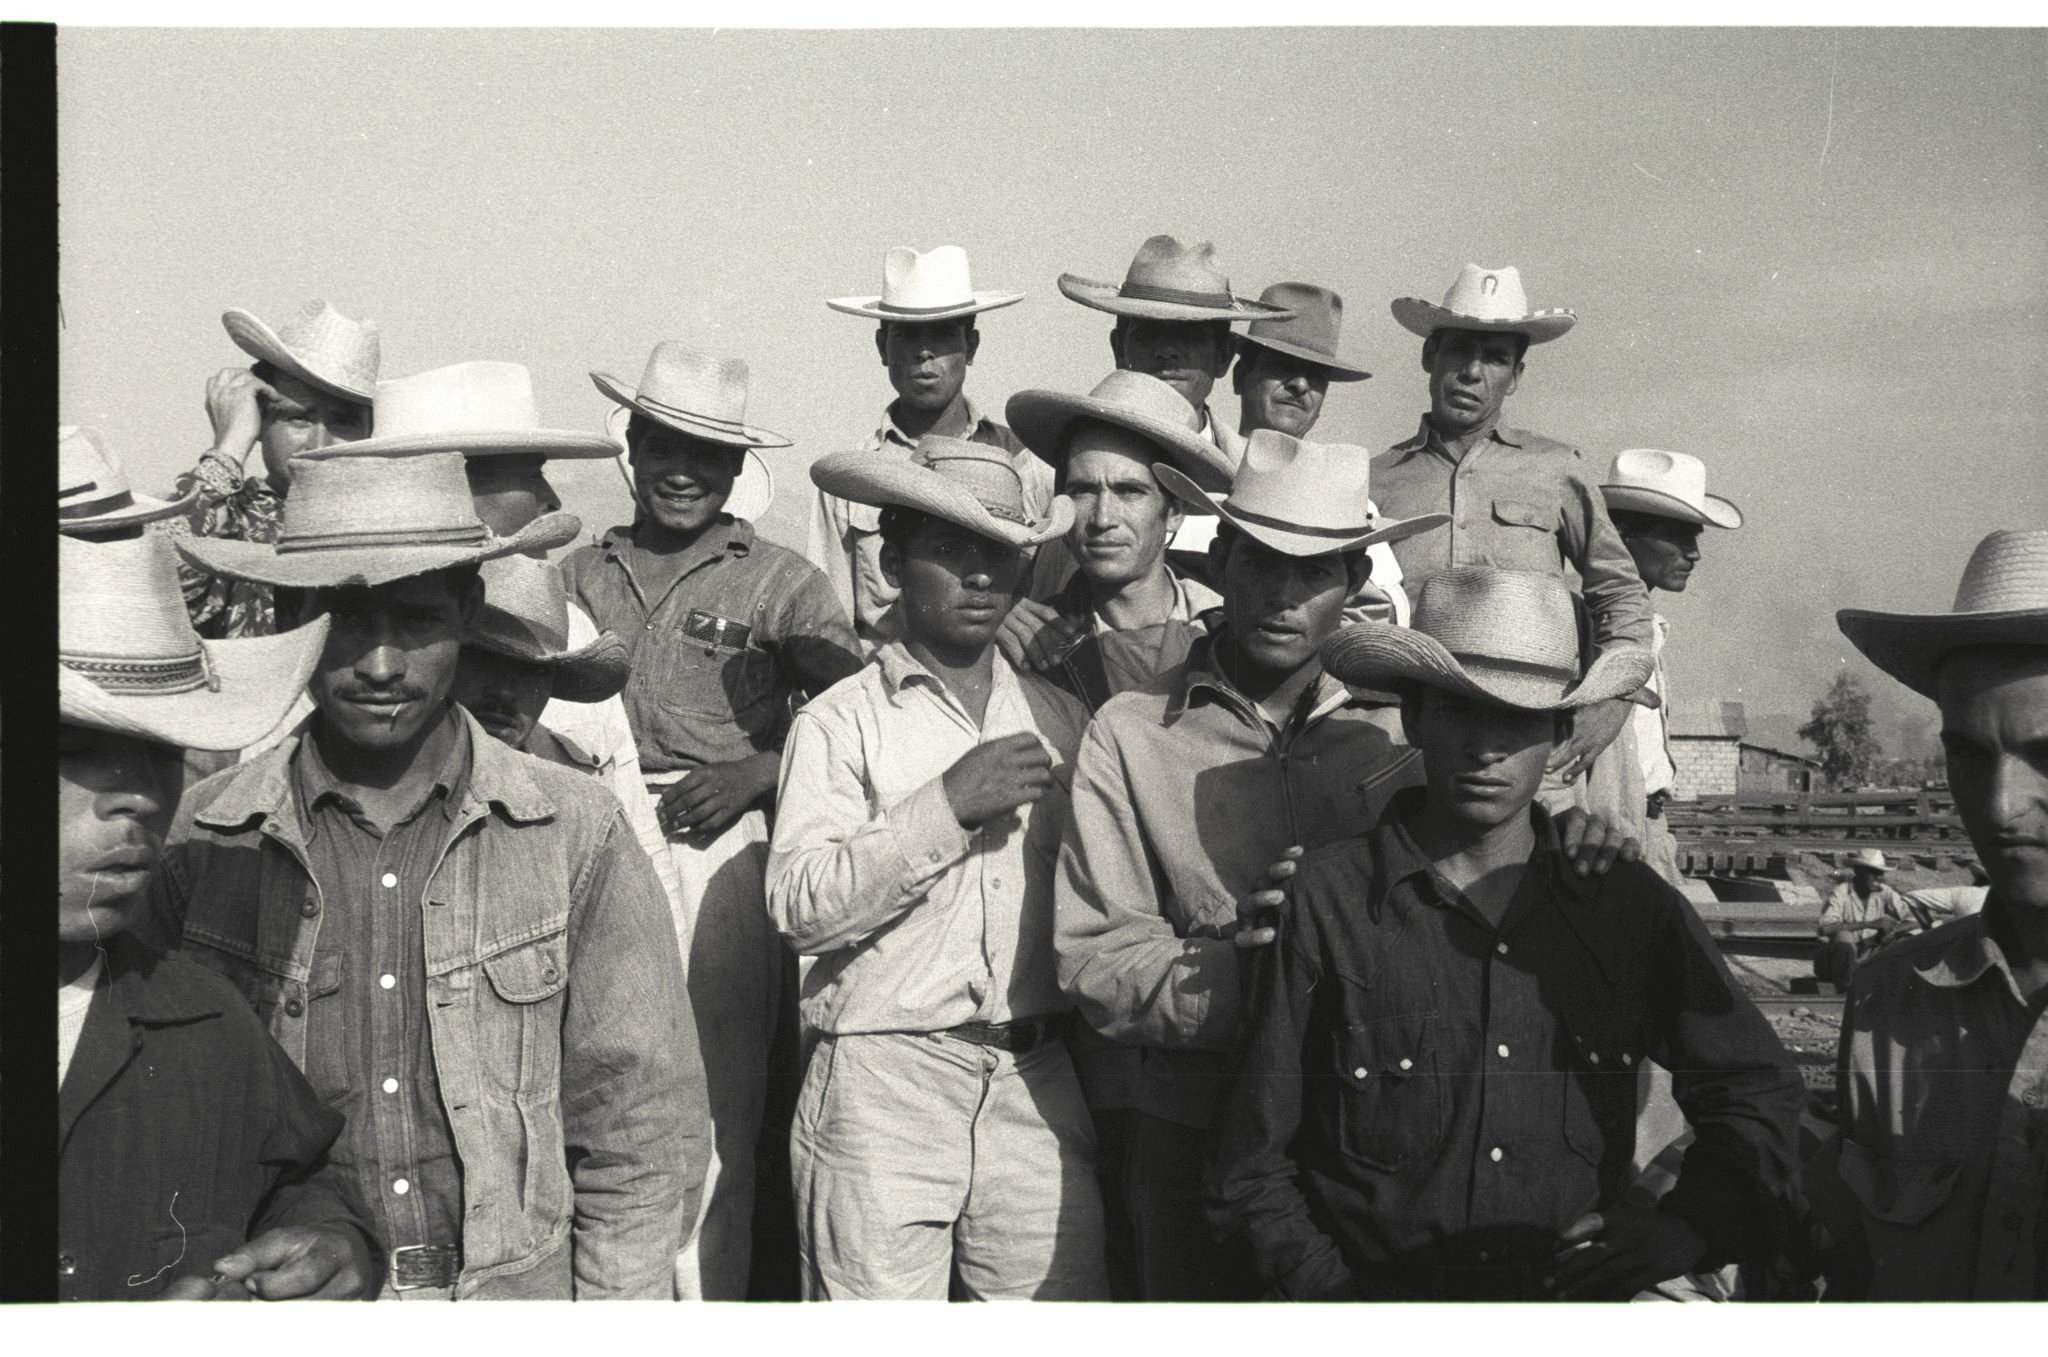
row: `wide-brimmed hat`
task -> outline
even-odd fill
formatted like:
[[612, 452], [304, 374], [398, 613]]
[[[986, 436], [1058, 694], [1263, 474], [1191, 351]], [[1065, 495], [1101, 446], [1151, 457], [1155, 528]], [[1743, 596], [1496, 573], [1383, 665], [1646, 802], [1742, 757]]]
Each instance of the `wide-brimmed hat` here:
[[[742, 465], [722, 510], [726, 514], [758, 522], [773, 503], [776, 482], [767, 461], [754, 448], [744, 448]], [[634, 410], [626, 406], [614, 406], [605, 419], [606, 433], [616, 448], [614, 463], [623, 478], [629, 496], [638, 504], [638, 490], [630, 460], [632, 455], [627, 433]]]
[[1022, 292], [977, 291], [972, 288], [967, 254], [960, 246], [946, 245], [925, 253], [904, 246], [892, 247], [885, 254], [883, 292], [877, 296], [859, 296], [828, 299], [826, 305], [836, 311], [881, 321], [930, 322], [969, 316], [1017, 303], [1025, 296]]
[[2048, 646], [2048, 530], [2001, 530], [1986, 536], [1977, 546], [1965, 568], [1949, 613], [1910, 614], [1851, 609], [1837, 611], [1837, 624], [1846, 637], [1879, 668], [1918, 693], [1933, 699], [1940, 662], [1949, 652], [1969, 646], [1990, 645]]
[[73, 534], [93, 534], [132, 527], [187, 512], [198, 492], [195, 486], [177, 499], [168, 501], [133, 493], [122, 462], [105, 446], [104, 437], [97, 430], [77, 425], [59, 425], [57, 431], [58, 531]]
[[1629, 449], [1616, 454], [1600, 487], [1609, 509], [1645, 513], [1726, 529], [1739, 528], [1744, 520], [1740, 510], [1731, 500], [1705, 492], [1706, 469], [1702, 460], [1689, 454], [1650, 449]]
[[569, 649], [568, 593], [558, 569], [551, 563], [525, 556], [508, 556], [487, 563], [481, 572], [485, 587], [484, 605], [463, 644], [551, 670], [553, 696], [575, 703], [598, 703], [621, 692], [630, 676], [630, 658], [622, 639], [607, 629], [584, 647]]
[[222, 315], [222, 323], [232, 341], [248, 355], [272, 365], [329, 394], [357, 403], [370, 403], [374, 397], [380, 362], [380, 339], [377, 324], [352, 320], [323, 300], [314, 300], [277, 330], [245, 310], [231, 308]]
[[750, 371], [744, 360], [719, 358], [692, 349], [680, 340], [659, 342], [650, 354], [638, 388], [627, 388], [619, 378], [593, 371], [589, 375], [600, 391], [610, 399], [655, 422], [697, 438], [737, 447], [787, 447], [792, 443], [786, 436], [745, 423]]
[[351, 451], [380, 455], [457, 451], [469, 456], [504, 455], [536, 455], [552, 459], [594, 458], [611, 456], [614, 448], [605, 436], [581, 431], [541, 427], [530, 370], [518, 363], [477, 359], [377, 383], [373, 414], [373, 437], [344, 445]]
[[1199, 432], [1200, 415], [1176, 389], [1148, 373], [1119, 369], [1111, 372], [1086, 396], [1039, 389], [1018, 392], [1008, 400], [1005, 413], [1008, 424], [1027, 447], [1057, 469], [1067, 460], [1067, 435], [1075, 422], [1089, 417], [1126, 429], [1152, 442], [1206, 491], [1227, 489], [1235, 468], [1230, 458]]
[[1888, 862], [1880, 849], [1864, 848], [1847, 853], [1841, 860], [1841, 865], [1852, 869], [1858, 867], [1883, 872], [1889, 872]]
[[1065, 534], [1073, 522], [1073, 502], [1064, 495], [1055, 496], [1045, 517], [1035, 518], [1030, 514], [1022, 480], [1009, 455], [999, 448], [930, 433], [919, 439], [909, 459], [874, 451], [842, 452], [821, 457], [809, 468], [812, 481], [826, 493], [870, 506], [907, 508], [940, 517], [983, 536], [1021, 548], [1037, 546]]
[[228, 577], [296, 588], [372, 587], [463, 564], [561, 547], [574, 539], [582, 526], [577, 516], [562, 511], [541, 515], [509, 538], [495, 536], [476, 518], [462, 454], [455, 452], [385, 454], [364, 451], [368, 443], [346, 443], [299, 455], [274, 544], [205, 537], [176, 538], [177, 550], [199, 567]]
[[1580, 677], [1579, 644], [1571, 594], [1561, 578], [1551, 573], [1470, 566], [1439, 571], [1424, 580], [1408, 627], [1372, 621], [1342, 628], [1323, 645], [1323, 668], [1346, 684], [1381, 689], [1405, 682], [1423, 683], [1521, 709], [1558, 711], [1636, 693], [1652, 673], [1653, 657], [1647, 648], [1617, 645], [1603, 650]]
[[1206, 491], [1172, 464], [1155, 463], [1153, 469], [1162, 486], [1198, 513], [1215, 513], [1255, 539], [1284, 554], [1305, 557], [1352, 551], [1378, 543], [1399, 541], [1449, 522], [1449, 514], [1432, 512], [1401, 521], [1374, 515], [1369, 507], [1369, 450], [1359, 446], [1308, 442], [1275, 430], [1261, 429], [1251, 434], [1227, 495]]
[[1337, 292], [1308, 283], [1282, 281], [1263, 290], [1259, 301], [1291, 310], [1291, 318], [1256, 320], [1242, 337], [1244, 341], [1311, 362], [1325, 370], [1331, 382], [1347, 382], [1368, 379], [1371, 373], [1340, 357], [1337, 350], [1342, 320], [1342, 298]]
[[300, 694], [320, 656], [329, 625], [326, 616], [282, 634], [220, 641], [201, 640], [186, 615], [175, 556], [165, 536], [142, 532], [129, 538], [96, 541], [59, 535], [58, 686], [60, 721], [205, 751], [238, 749], [259, 739], [279, 723]]
[[1391, 314], [1404, 328], [1426, 338], [1441, 329], [1509, 331], [1525, 334], [1532, 345], [1558, 339], [1576, 323], [1576, 313], [1567, 308], [1530, 311], [1518, 270], [1513, 267], [1488, 268], [1467, 263], [1439, 306], [1411, 296], [1392, 301]]
[[1122, 285], [1093, 281], [1071, 274], [1061, 274], [1057, 285], [1064, 295], [1088, 307], [1118, 315], [1173, 321], [1247, 321], [1291, 315], [1288, 308], [1237, 298], [1230, 291], [1228, 280], [1215, 261], [1213, 244], [1205, 241], [1190, 245], [1163, 233], [1145, 240], [1132, 260]]

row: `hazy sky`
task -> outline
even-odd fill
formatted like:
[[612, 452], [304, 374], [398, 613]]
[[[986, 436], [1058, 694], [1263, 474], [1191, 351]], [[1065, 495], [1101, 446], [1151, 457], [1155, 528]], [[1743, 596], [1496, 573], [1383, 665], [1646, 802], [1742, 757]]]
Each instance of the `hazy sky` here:
[[[1675, 625], [1669, 663], [1681, 700], [1740, 699], [1752, 713], [1803, 712], [1842, 664], [1868, 679], [1886, 721], [1928, 713], [1850, 650], [1831, 620], [1842, 605], [1945, 610], [1969, 548], [1989, 529], [2048, 525], [2043, 317], [2048, 275], [2048, 36], [2015, 30], [1344, 30], [791, 32], [65, 30], [59, 39], [64, 418], [105, 429], [146, 489], [160, 489], [208, 443], [204, 380], [240, 357], [218, 324], [230, 305], [281, 323], [311, 296], [382, 324], [384, 377], [478, 357], [528, 363], [550, 423], [596, 429], [610, 406], [584, 375], [593, 367], [635, 378], [654, 341], [678, 337], [753, 365], [752, 421], [792, 435], [764, 532], [800, 548], [809, 459], [858, 444], [890, 395], [866, 322], [827, 311], [824, 297], [879, 290], [882, 251], [893, 244], [966, 246], [978, 287], [1026, 290], [1024, 303], [988, 316], [968, 392], [991, 410], [1024, 386], [1086, 390], [1110, 368], [1109, 317], [1064, 300], [1053, 284], [1062, 270], [1114, 281], [1150, 233], [1212, 239], [1240, 294], [1292, 277], [1331, 285], [1346, 297], [1346, 345], [1376, 376], [1332, 391], [1316, 436], [1381, 449], [1409, 434], [1426, 402], [1418, 345], [1387, 313], [1393, 296], [1439, 297], [1464, 262], [1520, 266], [1536, 307], [1573, 306], [1579, 327], [1533, 353], [1507, 420], [1574, 442], [1600, 467], [1624, 446], [1697, 453], [1748, 526], [1709, 534], [1692, 590], [1654, 600]], [[562, 464], [556, 484], [593, 530], [627, 514], [617, 473], [602, 464]]]

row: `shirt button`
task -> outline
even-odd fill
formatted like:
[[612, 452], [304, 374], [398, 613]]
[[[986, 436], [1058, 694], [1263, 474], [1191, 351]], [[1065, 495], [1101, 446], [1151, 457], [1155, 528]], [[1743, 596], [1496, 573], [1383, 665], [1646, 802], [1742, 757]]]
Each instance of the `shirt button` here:
[[387, 1094], [392, 1094], [396, 1092], [399, 1087], [398, 1082], [395, 1078], [387, 1077], [382, 1082], [382, 1090]]
[[381, 884], [386, 888], [392, 888], [397, 885], [398, 879], [395, 874], [388, 872], [381, 877]]
[[1500, 955], [1506, 955], [1508, 952], [1508, 945], [1504, 942], [1499, 942], [1496, 946], [1496, 952]]
[[1498, 1055], [1502, 1058], [1506, 1058], [1510, 1056], [1510, 1047], [1506, 1044], [1500, 1044], [1497, 1048]]
[[393, 989], [396, 983], [394, 975], [386, 974], [379, 977], [379, 983], [382, 988], [388, 990]]
[[311, 898], [302, 903], [301, 910], [302, 916], [309, 918], [316, 916], [319, 911], [319, 904]]
[[70, 1254], [60, 1254], [57, 1264], [58, 1273], [63, 1276], [70, 1276], [75, 1275], [76, 1269], [75, 1259]]
[[1623, 1065], [1626, 1066], [1632, 1065], [1632, 1055], [1628, 1053], [1624, 1052], [1620, 1058]]
[[1494, 1147], [1489, 1152], [1489, 1157], [1492, 1161], [1497, 1163], [1502, 1161], [1504, 1157], [1504, 1150], [1500, 1147]]
[[2023, 1102], [2030, 1107], [2039, 1107], [2042, 1101], [2042, 1094], [2037, 1090], [2030, 1090], [2023, 1094]]
[[392, 1188], [393, 1192], [398, 1195], [404, 1195], [409, 1191], [410, 1185], [407, 1179], [403, 1178], [399, 1178], [393, 1181]]
[[1353, 1078], [1361, 1080], [1366, 1079], [1369, 1075], [1369, 1071], [1365, 1066], [1355, 1067], [1352, 1072]]
[[1399, 1061], [1399, 1066], [1403, 1071], [1411, 1069], [1413, 1064], [1412, 1059], [1404, 1058]]
[[1483, 1264], [1491, 1261], [1491, 1255], [1489, 1251], [1481, 1250], [1477, 1255], [1478, 1261]]
[[303, 1011], [303, 1006], [300, 1000], [294, 998], [287, 1001], [285, 1005], [285, 1010], [288, 1015], [295, 1018], [300, 1016]]
[[1589, 1063], [1597, 1066], [1600, 1062], [1600, 1057], [1597, 1051], [1589, 1051], [1587, 1054]]

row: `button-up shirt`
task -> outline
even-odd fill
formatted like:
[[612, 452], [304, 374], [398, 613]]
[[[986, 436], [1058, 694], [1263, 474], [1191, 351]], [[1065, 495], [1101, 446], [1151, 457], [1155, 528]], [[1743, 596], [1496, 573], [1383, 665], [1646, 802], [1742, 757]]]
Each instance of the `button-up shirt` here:
[[[1843, 925], [1887, 921], [1917, 924], [1918, 920], [1902, 897], [1886, 883], [1878, 882], [1868, 897], [1857, 894], [1853, 880], [1837, 884], [1824, 903], [1817, 930], [1823, 939], [1835, 928]], [[1883, 940], [1881, 933], [1870, 931], [1850, 935], [1849, 941], [1862, 945], [1875, 945]]]
[[1541, 807], [1531, 807], [1538, 842], [1498, 927], [1440, 875], [1409, 833], [1427, 795], [1420, 787], [1398, 795], [1372, 833], [1307, 856], [1298, 869], [1277, 942], [1248, 961], [1246, 1035], [1215, 1152], [1211, 1198], [1217, 1225], [1248, 1240], [1262, 1280], [1296, 1299], [1379, 1286], [1400, 1293], [1407, 1268], [1548, 1263], [1560, 1232], [1583, 1213], [1619, 1201], [1631, 1178], [1638, 1067], [1646, 1055], [1674, 1072], [1674, 1093], [1697, 1136], [1662, 1207], [1685, 1216], [1707, 1237], [1711, 1262], [1766, 1259], [1782, 1237], [1795, 1180], [1802, 1083], [1771, 1027], [1736, 986], [1704, 928], [1681, 896], [1640, 863], [1617, 863], [1607, 876], [1576, 877]]
[[[194, 536], [263, 543], [276, 542], [284, 500], [265, 476], [244, 476], [241, 469], [208, 451], [193, 468], [176, 478], [173, 499], [195, 490], [197, 496], [185, 515], [159, 521], [154, 527], [169, 536]], [[180, 555], [177, 567], [188, 613], [198, 635], [209, 640], [268, 635], [276, 633], [272, 585], [230, 578], [197, 567]]]
[[[843, 618], [851, 622], [868, 651], [902, 634], [900, 624], [892, 610], [900, 591], [886, 579], [880, 567], [880, 507], [853, 502], [814, 488], [805, 556], [822, 571]], [[1054, 493], [1053, 468], [1028, 450], [1006, 426], [983, 416], [973, 402], [962, 397], [969, 430], [966, 440], [1002, 449], [1009, 454], [1022, 482], [1026, 512], [1035, 520], [1049, 512]], [[861, 446], [861, 452], [890, 452], [907, 460], [917, 442], [895, 423], [893, 402], [885, 411], [880, 425]]]
[[1214, 931], [1236, 920], [1241, 901], [1265, 884], [1267, 870], [1290, 845], [1319, 846], [1368, 827], [1392, 790], [1421, 780], [1419, 759], [1403, 740], [1397, 707], [1357, 695], [1322, 673], [1286, 722], [1277, 724], [1213, 667], [1217, 635], [1198, 640], [1185, 661], [1145, 686], [1109, 699], [1091, 722], [1074, 764], [1072, 824], [1061, 849], [1056, 927], [1061, 985], [1090, 1026], [1113, 1041], [1144, 1048], [1138, 1106], [1151, 1114], [1193, 1128], [1208, 1126], [1221, 1099], [1228, 1055], [1239, 1038], [1238, 950]]
[[1401, 520], [1436, 511], [1452, 515], [1449, 524], [1393, 544], [1408, 595], [1414, 598], [1429, 575], [1446, 568], [1478, 564], [1564, 575], [1563, 565], [1572, 565], [1591, 618], [1593, 643], [1603, 649], [1618, 642], [1649, 648], [1651, 607], [1632, 558], [1610, 519], [1605, 502], [1580, 453], [1568, 445], [1517, 429], [1496, 425], [1459, 457], [1452, 456], [1425, 418], [1416, 435], [1373, 460], [1370, 476], [1374, 496], [1384, 513]]
[[794, 693], [820, 691], [860, 666], [859, 646], [818, 570], [794, 553], [757, 537], [750, 522], [726, 516], [685, 549], [680, 572], [661, 596], [650, 599], [632, 572], [629, 553], [633, 527], [614, 527], [595, 545], [578, 549], [561, 564], [571, 598], [587, 610], [598, 626], [616, 632], [627, 645], [633, 670], [622, 697], [639, 746], [641, 770], [647, 775], [683, 771], [707, 763], [729, 762], [781, 747]]
[[1994, 895], [1982, 911], [1888, 948], [1857, 967], [1845, 1010], [1838, 1059], [1841, 1130], [1809, 1172], [1809, 1188], [1832, 1228], [1864, 1259], [1869, 1300], [2048, 1300], [2048, 1014], [2022, 994], [1992, 928], [2000, 903]]
[[[900, 641], [880, 648], [873, 664], [815, 699], [797, 714], [784, 755], [767, 876], [768, 911], [796, 952], [818, 957], [804, 983], [800, 1009], [809, 1027], [835, 1034], [939, 1031], [972, 1020], [999, 1022], [1050, 1015], [1068, 1009], [1055, 981], [1052, 951], [1052, 875], [1067, 802], [1065, 783], [1088, 714], [1076, 700], [1037, 675], [1017, 672], [996, 652], [988, 705], [978, 727], [943, 683], [915, 660]], [[1021, 731], [1036, 734], [1053, 762], [1055, 785], [1045, 796], [975, 830], [962, 828], [945, 793], [944, 772], [977, 745]]]
[[348, 1174], [388, 1245], [460, 1244], [463, 1182], [436, 1072], [428, 1024], [421, 909], [429, 878], [448, 841], [470, 761], [466, 723], [452, 705], [441, 720], [452, 737], [446, 755], [418, 800], [387, 829], [375, 825], [327, 766], [313, 738], [301, 740], [292, 761], [294, 797], [319, 898], [308, 897], [301, 909], [327, 913], [314, 950], [312, 987], [306, 1013], [306, 1077], [324, 1101], [347, 1119], [330, 1156], [339, 1172]]
[[1675, 770], [1668, 739], [1668, 705], [1665, 669], [1661, 661], [1670, 625], [1662, 615], [1652, 613], [1652, 636], [1653, 672], [1643, 687], [1659, 698], [1659, 706], [1655, 709], [1638, 704], [1630, 708], [1629, 717], [1646, 796], [1672, 791], [1675, 781]]

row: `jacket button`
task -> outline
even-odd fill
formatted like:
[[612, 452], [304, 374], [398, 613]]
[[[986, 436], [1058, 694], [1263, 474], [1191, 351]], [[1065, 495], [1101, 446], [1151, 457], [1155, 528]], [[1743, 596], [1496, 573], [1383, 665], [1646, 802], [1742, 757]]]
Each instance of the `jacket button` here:
[[56, 1264], [59, 1275], [68, 1277], [76, 1274], [76, 1262], [72, 1255], [66, 1254], [60, 1254]]
[[303, 1006], [300, 1000], [294, 998], [287, 1001], [285, 1005], [285, 1010], [288, 1015], [294, 1018], [300, 1017], [303, 1012]]
[[307, 899], [301, 906], [302, 917], [312, 918], [319, 913], [319, 905], [314, 899]]
[[556, 980], [558, 973], [554, 966], [550, 965], [543, 969], [543, 980], [547, 983], [552, 983]]

